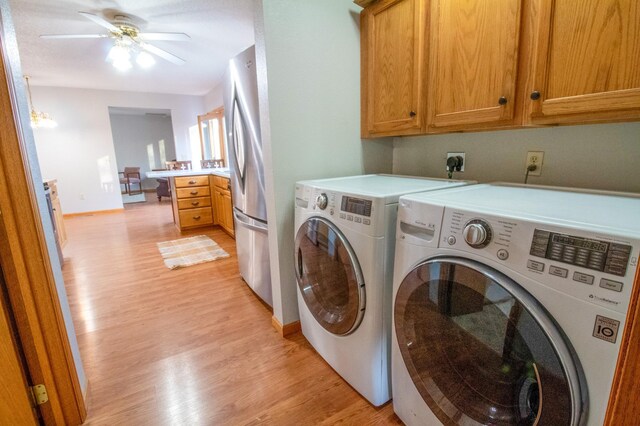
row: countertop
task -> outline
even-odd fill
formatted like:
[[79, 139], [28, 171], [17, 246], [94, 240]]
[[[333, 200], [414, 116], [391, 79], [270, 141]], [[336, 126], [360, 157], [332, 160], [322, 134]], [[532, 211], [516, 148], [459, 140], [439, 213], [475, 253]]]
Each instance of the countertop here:
[[152, 171], [146, 172], [146, 178], [163, 178], [172, 177], [187, 176], [210, 175], [214, 175], [226, 178], [230, 178], [230, 173], [228, 168], [211, 168], [213, 169], [190, 170], [170, 170]]

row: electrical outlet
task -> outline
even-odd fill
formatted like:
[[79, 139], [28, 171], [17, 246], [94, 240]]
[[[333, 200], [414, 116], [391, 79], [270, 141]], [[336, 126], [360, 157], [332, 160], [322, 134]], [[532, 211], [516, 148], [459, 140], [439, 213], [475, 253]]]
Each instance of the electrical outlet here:
[[[460, 170], [456, 170], [453, 172], [464, 172], [466, 163], [465, 153], [463, 152], [449, 152], [451, 153], [447, 153], [447, 161], [450, 157], [459, 156], [463, 159], [463, 160], [462, 167], [461, 165]], [[449, 171], [446, 165], [445, 166], [445, 171]]]
[[85, 200], [85, 195], [83, 194], [79, 194], [80, 201], [81, 200]]
[[536, 169], [529, 172], [529, 176], [541, 176], [541, 171], [543, 164], [544, 152], [540, 151], [529, 151], [527, 154], [525, 170], [531, 165], [535, 165]]

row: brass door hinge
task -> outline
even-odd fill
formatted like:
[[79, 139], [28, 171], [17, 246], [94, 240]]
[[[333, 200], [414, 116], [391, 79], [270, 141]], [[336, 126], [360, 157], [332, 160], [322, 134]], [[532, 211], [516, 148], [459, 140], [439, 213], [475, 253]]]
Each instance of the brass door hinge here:
[[40, 384], [29, 387], [30, 393], [32, 397], [32, 401], [36, 406], [41, 405], [45, 403], [49, 400], [46, 388], [44, 384]]

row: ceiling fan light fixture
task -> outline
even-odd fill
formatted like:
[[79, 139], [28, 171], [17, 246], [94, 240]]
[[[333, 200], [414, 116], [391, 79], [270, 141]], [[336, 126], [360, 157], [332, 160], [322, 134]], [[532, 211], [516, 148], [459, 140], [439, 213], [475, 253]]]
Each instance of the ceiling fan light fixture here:
[[140, 51], [136, 57], [136, 61], [139, 66], [144, 69], [147, 69], [153, 66], [156, 62], [152, 55], [144, 51]]
[[113, 62], [114, 64], [118, 61], [130, 61], [130, 56], [129, 47], [125, 45], [117, 40], [113, 47], [111, 48], [107, 57], [107, 60]]
[[131, 61], [127, 58], [125, 59], [118, 59], [113, 61], [112, 64], [117, 70], [123, 72], [127, 71], [132, 68], [132, 66]]

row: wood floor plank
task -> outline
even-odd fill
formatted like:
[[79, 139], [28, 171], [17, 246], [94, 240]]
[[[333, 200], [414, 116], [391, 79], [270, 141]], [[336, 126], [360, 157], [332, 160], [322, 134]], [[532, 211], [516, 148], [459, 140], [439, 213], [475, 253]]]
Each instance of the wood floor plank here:
[[[271, 314], [239, 276], [234, 240], [219, 228], [208, 228], [181, 233], [173, 226], [170, 202], [150, 200], [146, 203], [127, 205], [124, 212], [117, 214], [73, 217], [65, 220], [69, 241], [65, 248], [64, 276], [85, 369], [90, 382], [87, 425], [155, 425], [266, 424], [281, 425], [332, 424], [401, 424], [390, 404], [377, 408], [373, 407], [336, 374], [313, 349], [300, 333], [283, 340], [271, 325]], [[176, 270], [166, 269], [156, 246], [157, 242], [201, 234], [209, 236], [230, 254], [229, 258]]]

